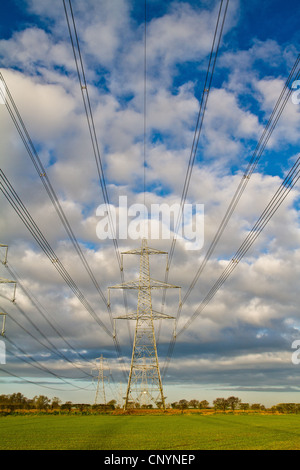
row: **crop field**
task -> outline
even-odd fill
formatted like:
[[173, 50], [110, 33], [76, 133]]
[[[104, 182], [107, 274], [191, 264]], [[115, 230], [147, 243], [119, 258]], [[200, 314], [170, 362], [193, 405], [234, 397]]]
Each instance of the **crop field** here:
[[0, 418], [0, 450], [7, 450], [257, 450], [300, 450], [300, 415], [260, 415], [236, 414], [190, 415], [186, 414], [165, 416], [161, 415], [121, 416], [101, 415], [83, 416], [65, 415], [47, 416], [43, 415], [23, 416], [8, 416]]

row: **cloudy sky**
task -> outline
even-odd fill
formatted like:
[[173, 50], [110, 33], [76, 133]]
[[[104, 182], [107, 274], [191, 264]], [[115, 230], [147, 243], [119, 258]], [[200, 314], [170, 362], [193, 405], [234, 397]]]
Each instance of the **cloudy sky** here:
[[[1, 341], [6, 350], [6, 364], [1, 364], [1, 393], [21, 392], [28, 397], [43, 394], [77, 402], [93, 402], [95, 391], [95, 360], [103, 354], [110, 367], [110, 394], [125, 390], [131, 355], [134, 322], [116, 321], [118, 345], [113, 339], [112, 318], [136, 308], [136, 296], [115, 291], [111, 295], [111, 312], [106, 305], [108, 287], [122, 282], [118, 253], [139, 246], [139, 239], [100, 240], [96, 229], [101, 218], [97, 209], [107, 199], [119, 215], [119, 196], [127, 197], [129, 206], [145, 201], [149, 211], [152, 204], [179, 204], [182, 199], [186, 175], [190, 175], [185, 203], [204, 206], [204, 238], [200, 248], [191, 250], [185, 240], [176, 241], [168, 278], [169, 283], [181, 286], [184, 303], [178, 311], [178, 292], [167, 291], [164, 312], [178, 317], [178, 336], [169, 361], [168, 356], [174, 321], [157, 322], [158, 349], [167, 402], [183, 398], [212, 399], [233, 394], [250, 403], [274, 404], [285, 401], [298, 402], [300, 365], [292, 363], [292, 342], [300, 338], [300, 267], [299, 184], [295, 186], [222, 285], [216, 283], [299, 157], [300, 97], [297, 93], [300, 9], [296, 0], [239, 1], [149, 0], [145, 3], [137, 0], [72, 0], [72, 6], [80, 52], [79, 58], [69, 1], [5, 0], [2, 5], [0, 28], [1, 116], [0, 243], [9, 245], [7, 266], [0, 265], [0, 277], [18, 280], [15, 303], [11, 302], [14, 286], [1, 284], [0, 311], [6, 314], [6, 337]], [[252, 161], [257, 161], [216, 245], [210, 250], [215, 236]], [[138, 274], [138, 257], [124, 257], [124, 280], [134, 279]], [[150, 257], [153, 278], [165, 280], [165, 256]], [[171, 253], [173, 231], [165, 239], [148, 241], [151, 246]], [[162, 291], [153, 295], [154, 310], [162, 309]], [[205, 265], [193, 286], [189, 289], [204, 260]], [[31, 229], [33, 222], [44, 244]]]

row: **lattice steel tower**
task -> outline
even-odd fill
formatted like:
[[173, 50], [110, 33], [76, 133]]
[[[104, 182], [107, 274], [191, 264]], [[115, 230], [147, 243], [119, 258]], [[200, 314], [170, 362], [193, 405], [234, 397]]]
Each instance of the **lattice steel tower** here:
[[124, 407], [126, 410], [131, 400], [135, 398], [141, 404], [146, 404], [147, 398], [155, 403], [160, 401], [165, 409], [165, 400], [159, 366], [155, 334], [153, 321], [157, 319], [176, 319], [173, 317], [153, 310], [152, 305], [152, 297], [151, 293], [152, 289], [167, 288], [176, 288], [180, 289], [180, 287], [150, 278], [150, 271], [149, 256], [157, 254], [166, 254], [168, 253], [148, 247], [146, 239], [143, 238], [141, 248], [121, 253], [140, 255], [140, 262], [139, 279], [109, 287], [109, 298], [108, 302], [110, 303], [110, 289], [138, 289], [138, 298], [137, 311], [132, 313], [117, 317], [115, 319], [136, 320], [131, 364]]

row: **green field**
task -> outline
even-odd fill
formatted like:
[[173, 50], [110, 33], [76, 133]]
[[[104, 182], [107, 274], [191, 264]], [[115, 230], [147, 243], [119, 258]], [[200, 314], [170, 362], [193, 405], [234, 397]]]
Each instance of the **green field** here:
[[8, 416], [0, 418], [0, 450], [159, 450], [245, 450], [249, 449], [276, 450], [300, 450], [300, 415], [229, 415], [217, 414], [215, 415], [133, 416], [112, 416], [106, 415], [84, 416], [41, 416], [37, 415], [29, 416]]

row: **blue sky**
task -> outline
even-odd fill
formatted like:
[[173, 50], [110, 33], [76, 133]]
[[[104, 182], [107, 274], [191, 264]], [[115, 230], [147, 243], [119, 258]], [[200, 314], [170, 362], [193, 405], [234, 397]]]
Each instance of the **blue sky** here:
[[[177, 342], [165, 381], [167, 402], [182, 398], [212, 399], [226, 394], [240, 396], [244, 401], [270, 404], [298, 400], [299, 367], [291, 362], [291, 344], [299, 335], [299, 216], [298, 186], [292, 192], [222, 288]], [[112, 240], [101, 242], [96, 235], [97, 219], [96, 210], [103, 201], [62, 1], [15, 0], [3, 2], [0, 26], [0, 70], [71, 226], [103, 291], [121, 280]], [[205, 244], [199, 252], [188, 251], [183, 244], [177, 243], [169, 279], [186, 293], [206, 253], [269, 119], [299, 52], [299, 7], [296, 1], [244, 1], [230, 0], [187, 196], [188, 203], [204, 204]], [[7, 300], [8, 293], [4, 290], [0, 305], [7, 314], [7, 336], [33, 359], [37, 360], [57, 375], [67, 377], [73, 387], [20, 359], [21, 351], [16, 351], [7, 339], [7, 361], [1, 373], [1, 393], [20, 391], [27, 396], [46, 394], [78, 402], [93, 402], [95, 386], [90, 379], [80, 381], [79, 367], [89, 374], [95, 359], [102, 354], [109, 358], [114, 382], [124, 381], [111, 338], [93, 321], [51, 264], [6, 199], [0, 195], [2, 243], [9, 245], [9, 263], [51, 322], [47, 323], [41, 313], [20, 288], [15, 306]], [[180, 203], [220, 4], [216, 1], [149, 1], [147, 5], [146, 156], [146, 199], [148, 204]], [[143, 202], [144, 145], [144, 2], [126, 0], [72, 1], [110, 203], [117, 207], [119, 196], [128, 196], [129, 204]], [[182, 310], [179, 327], [184, 326], [214, 284], [277, 189], [299, 153], [299, 107], [289, 99], [253, 174], [215, 250]], [[1, 168], [53, 248], [99, 317], [109, 327], [107, 310], [79, 261], [5, 106], [1, 104]], [[159, 354], [163, 366], [173, 328], [164, 324], [159, 339]], [[120, 325], [119, 338], [127, 367], [130, 359], [131, 347], [127, 326]], [[70, 361], [59, 360], [52, 348], [44, 350], [33, 336], [40, 338], [45, 345], [49, 339]], [[124, 314], [123, 296], [114, 295], [112, 307], [114, 316]], [[167, 313], [177, 315], [177, 297], [167, 294]], [[171, 240], [153, 240], [154, 247], [170, 251]], [[162, 264], [154, 262], [153, 278], [164, 279]], [[127, 280], [133, 276], [137, 267], [132, 259], [128, 265]], [[120, 250], [134, 246], [134, 241], [120, 241]], [[7, 271], [2, 267], [1, 277], [7, 277]], [[135, 306], [135, 298], [129, 297], [130, 305]], [[160, 297], [154, 299], [159, 310]]]

